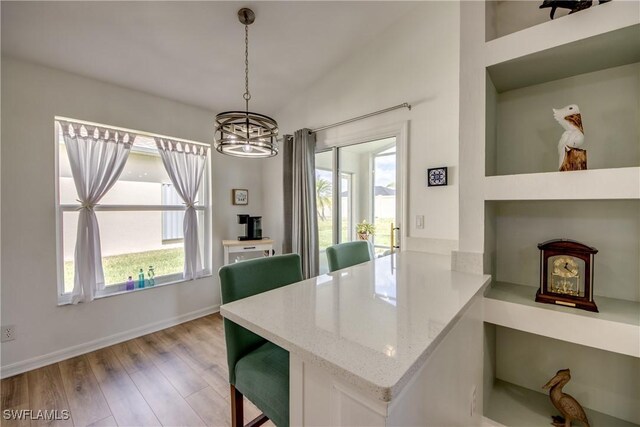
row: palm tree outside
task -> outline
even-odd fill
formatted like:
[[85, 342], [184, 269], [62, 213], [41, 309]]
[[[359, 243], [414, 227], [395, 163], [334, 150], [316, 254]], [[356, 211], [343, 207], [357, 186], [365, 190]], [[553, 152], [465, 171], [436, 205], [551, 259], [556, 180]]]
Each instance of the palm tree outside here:
[[316, 197], [317, 209], [319, 218], [323, 221], [327, 221], [326, 215], [326, 211], [331, 212], [332, 202], [332, 184], [327, 180], [316, 175]]

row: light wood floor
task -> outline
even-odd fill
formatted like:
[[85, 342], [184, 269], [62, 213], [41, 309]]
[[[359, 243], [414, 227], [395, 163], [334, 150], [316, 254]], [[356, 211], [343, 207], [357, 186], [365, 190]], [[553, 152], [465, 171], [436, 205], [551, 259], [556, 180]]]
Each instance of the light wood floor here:
[[[2, 410], [11, 409], [31, 409], [34, 414], [39, 410], [69, 410], [72, 417], [68, 420], [52, 422], [41, 420], [1, 421], [3, 426], [36, 426], [40, 425], [83, 426], [230, 426], [229, 387], [222, 319], [217, 313], [122, 343], [2, 380], [1, 384]], [[245, 399], [245, 423], [261, 413]], [[266, 425], [274, 426], [270, 421]]]

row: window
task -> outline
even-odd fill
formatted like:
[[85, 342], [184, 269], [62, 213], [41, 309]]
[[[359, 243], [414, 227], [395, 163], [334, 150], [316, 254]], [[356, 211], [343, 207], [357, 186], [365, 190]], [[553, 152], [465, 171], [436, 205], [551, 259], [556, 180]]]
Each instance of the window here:
[[398, 172], [398, 164], [396, 136], [371, 141], [336, 147], [327, 150], [316, 152], [315, 158], [317, 219], [318, 227], [320, 274], [329, 270], [325, 252], [327, 247], [333, 244], [352, 241], [359, 238], [356, 233], [356, 224], [366, 221], [375, 225], [375, 234], [369, 237], [376, 256], [381, 256], [391, 253], [392, 229], [397, 231], [399, 202], [396, 187]]
[[316, 166], [315, 170], [316, 180], [316, 199], [319, 249], [319, 273], [322, 274], [328, 272], [328, 262], [326, 254], [326, 248], [336, 243], [333, 230], [334, 220], [333, 208], [334, 186], [332, 159], [334, 154], [330, 151], [320, 152], [315, 154], [315, 160]]
[[391, 243], [392, 224], [397, 224], [396, 217], [396, 144], [373, 156], [373, 172], [374, 176], [373, 187], [373, 222], [376, 228], [376, 233], [373, 240], [376, 253], [382, 254], [389, 250]]
[[[97, 297], [125, 291], [127, 279], [131, 276], [136, 283], [140, 269], [148, 276], [149, 267], [153, 266], [156, 285], [182, 281], [184, 264], [184, 248], [182, 224], [186, 207], [172, 185], [157, 148], [153, 137], [130, 131], [135, 137], [128, 159], [118, 180], [94, 208], [99, 225], [103, 267], [106, 289], [98, 293]], [[56, 124], [57, 174], [58, 280], [59, 302], [64, 303], [68, 300], [74, 284], [74, 256], [80, 204], [71, 171], [68, 155], [60, 126]], [[210, 235], [209, 170], [206, 166], [195, 207], [198, 218], [199, 243], [203, 264], [203, 274], [210, 274]]]
[[[162, 243], [168, 243], [175, 242], [183, 239], [184, 237], [183, 231], [184, 211], [162, 211]], [[172, 184], [162, 184], [162, 198], [161, 202], [163, 206], [179, 205], [183, 203], [175, 190]]]
[[353, 221], [353, 206], [354, 202], [353, 173], [341, 172], [340, 202], [341, 216], [341, 242], [347, 242], [355, 240], [355, 227]]

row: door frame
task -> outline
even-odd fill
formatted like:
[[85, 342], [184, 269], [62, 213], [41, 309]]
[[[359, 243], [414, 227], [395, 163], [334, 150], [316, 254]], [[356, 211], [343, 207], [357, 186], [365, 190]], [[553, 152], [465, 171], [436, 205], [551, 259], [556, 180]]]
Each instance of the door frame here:
[[[396, 215], [398, 223], [396, 226], [400, 228], [400, 232], [398, 236], [400, 249], [401, 251], [405, 249], [408, 232], [407, 226], [409, 223], [406, 216], [408, 213], [408, 175], [409, 171], [408, 156], [408, 139], [409, 121], [402, 121], [377, 127], [363, 128], [348, 134], [329, 137], [322, 137], [317, 135], [317, 142], [316, 153], [331, 150], [335, 150], [342, 147], [369, 142], [392, 137], [396, 139], [396, 156], [397, 161], [396, 174], [396, 192], [400, 197], [396, 197]], [[338, 164], [334, 164], [334, 174], [336, 173]], [[339, 231], [338, 227], [334, 227], [334, 232]], [[334, 156], [334, 163], [336, 162], [337, 156]], [[340, 209], [337, 204], [334, 209]], [[339, 200], [333, 200], [339, 203]]]

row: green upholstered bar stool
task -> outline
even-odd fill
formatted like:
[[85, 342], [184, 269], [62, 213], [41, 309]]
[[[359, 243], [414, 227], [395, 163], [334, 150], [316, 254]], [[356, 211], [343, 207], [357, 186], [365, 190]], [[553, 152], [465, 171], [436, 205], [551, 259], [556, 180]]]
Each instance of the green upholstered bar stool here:
[[[248, 425], [258, 426], [270, 419], [279, 427], [289, 427], [289, 352], [227, 319], [224, 319], [224, 325], [231, 395], [232, 427], [243, 426], [243, 394], [264, 413]], [[291, 254], [244, 261], [222, 267], [219, 272], [223, 305], [228, 303], [303, 280], [300, 259], [298, 254]]]
[[348, 242], [334, 245], [327, 248], [326, 253], [328, 261], [329, 271], [331, 272], [368, 261], [372, 260], [369, 242], [361, 240], [361, 241]]

